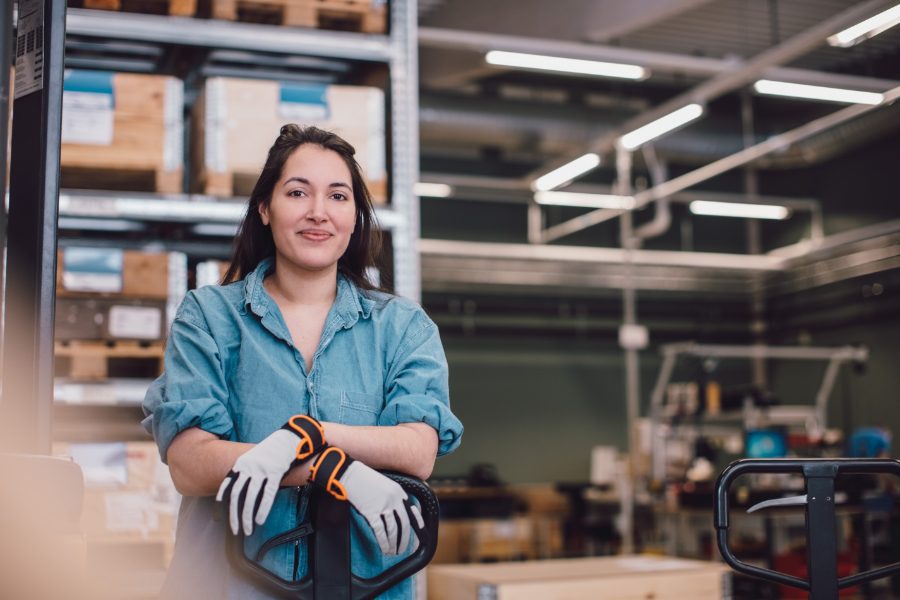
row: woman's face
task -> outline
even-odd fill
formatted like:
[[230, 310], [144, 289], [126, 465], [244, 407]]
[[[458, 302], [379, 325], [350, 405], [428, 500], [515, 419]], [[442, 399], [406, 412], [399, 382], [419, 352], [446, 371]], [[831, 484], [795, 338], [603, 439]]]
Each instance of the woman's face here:
[[269, 206], [260, 206], [259, 211], [264, 224], [270, 226], [279, 262], [285, 260], [295, 267], [309, 271], [335, 269], [338, 260], [346, 250], [356, 222], [356, 212], [350, 170], [342, 158], [335, 152], [314, 144], [304, 144], [296, 149], [285, 163], [280, 180], [276, 183]]

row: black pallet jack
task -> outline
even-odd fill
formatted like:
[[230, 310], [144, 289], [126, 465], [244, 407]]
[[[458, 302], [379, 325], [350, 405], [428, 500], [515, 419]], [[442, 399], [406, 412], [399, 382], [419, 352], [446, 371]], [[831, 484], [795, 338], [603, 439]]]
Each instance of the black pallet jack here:
[[[900, 461], [892, 459], [747, 459], [734, 462], [723, 471], [716, 482], [714, 516], [719, 551], [723, 558], [735, 571], [754, 577], [808, 591], [810, 600], [838, 600], [838, 590], [900, 573], [900, 563], [841, 578], [837, 577], [837, 550], [835, 512], [835, 480], [839, 475], [890, 474], [900, 477]], [[801, 473], [805, 479], [805, 495], [769, 500], [754, 505], [748, 512], [772, 507], [787, 506], [805, 506], [806, 515], [808, 580], [741, 562], [734, 554], [728, 544], [729, 510], [729, 488], [735, 477], [750, 473]]]
[[[410, 522], [419, 543], [413, 553], [375, 577], [362, 580], [350, 571], [350, 506], [348, 502], [336, 500], [332, 495], [315, 486], [311, 490], [309, 509], [310, 518], [293, 530], [283, 533], [265, 542], [253, 560], [244, 553], [244, 534], [227, 535], [226, 550], [231, 566], [262, 588], [279, 597], [301, 600], [366, 600], [374, 597], [425, 567], [432, 559], [436, 550], [439, 513], [438, 502], [430, 488], [420, 480], [399, 473], [383, 472], [387, 476], [397, 482], [411, 498], [415, 498], [418, 502], [425, 527], [420, 528], [411, 513]], [[260, 562], [267, 551], [276, 546], [293, 542], [302, 538], [308, 539], [309, 561], [307, 573], [302, 579], [295, 581], [285, 580], [262, 566]]]

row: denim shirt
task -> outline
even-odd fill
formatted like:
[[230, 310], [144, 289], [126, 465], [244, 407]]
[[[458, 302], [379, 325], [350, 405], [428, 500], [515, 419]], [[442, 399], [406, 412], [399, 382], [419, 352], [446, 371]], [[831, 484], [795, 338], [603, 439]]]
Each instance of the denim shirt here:
[[[173, 437], [187, 428], [197, 427], [230, 441], [258, 443], [295, 414], [308, 414], [320, 420], [351, 425], [387, 426], [422, 421], [437, 430], [440, 456], [457, 448], [464, 427], [449, 409], [448, 368], [437, 328], [416, 303], [386, 294], [361, 290], [339, 274], [336, 298], [330, 310], [309, 373], [276, 303], [263, 287], [263, 279], [275, 266], [269, 257], [243, 280], [223, 286], [208, 286], [190, 291], [177, 311], [167, 343], [164, 372], [149, 388], [144, 401], [144, 427], [153, 434], [164, 462]], [[227, 521], [213, 521], [213, 497], [184, 497], [179, 514], [175, 550], [162, 596], [172, 598], [196, 598], [199, 592], [203, 597], [258, 599], [271, 597], [231, 571], [224, 550]], [[281, 488], [265, 524], [256, 528], [244, 546], [248, 556], [253, 556], [264, 541], [297, 526], [305, 518], [306, 488]], [[363, 518], [354, 510], [351, 538], [352, 571], [364, 579], [377, 575], [399, 559], [384, 557]], [[287, 580], [303, 577], [308, 559], [305, 543], [277, 546], [262, 560], [265, 567]], [[379, 597], [387, 599], [412, 598], [412, 582], [407, 579]]]

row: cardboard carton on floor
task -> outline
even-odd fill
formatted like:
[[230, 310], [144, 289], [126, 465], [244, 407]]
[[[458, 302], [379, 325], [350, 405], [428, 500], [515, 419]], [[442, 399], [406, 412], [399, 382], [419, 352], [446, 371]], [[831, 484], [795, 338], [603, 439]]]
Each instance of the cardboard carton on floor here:
[[484, 598], [499, 600], [644, 600], [650, 598], [657, 600], [718, 600], [723, 597], [723, 578], [729, 570], [724, 564], [655, 556], [637, 555], [486, 564], [454, 565], [435, 565], [428, 568], [428, 600], [478, 600]]

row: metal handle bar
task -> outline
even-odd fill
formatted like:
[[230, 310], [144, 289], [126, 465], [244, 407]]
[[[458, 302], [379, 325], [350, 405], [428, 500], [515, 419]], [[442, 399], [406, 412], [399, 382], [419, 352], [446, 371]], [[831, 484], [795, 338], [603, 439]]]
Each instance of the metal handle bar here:
[[[335, 569], [345, 569], [349, 576], [348, 597], [352, 600], [367, 600], [381, 593], [425, 567], [432, 559], [436, 550], [439, 513], [438, 501], [431, 489], [421, 480], [400, 473], [382, 472], [399, 484], [410, 497], [418, 500], [424, 525], [421, 529], [407, 507], [411, 526], [418, 539], [418, 545], [413, 553], [375, 577], [364, 579], [352, 574], [348, 565], [336, 565]], [[245, 555], [244, 548], [244, 534], [232, 535], [226, 535], [226, 551], [232, 567], [281, 597], [303, 600], [315, 600], [315, 587], [313, 568], [300, 580], [290, 581], [282, 578]], [[306, 523], [293, 531], [276, 537], [263, 546], [277, 545], [308, 535], [323, 535], [316, 523]], [[330, 496], [321, 492], [320, 501], [330, 501]], [[339, 533], [349, 537], [349, 530]]]
[[[728, 545], [727, 534], [729, 523], [728, 491], [735, 477], [749, 473], [802, 473], [805, 479], [812, 477], [824, 477], [834, 479], [840, 475], [863, 474], [890, 474], [900, 477], [900, 461], [893, 459], [863, 459], [841, 458], [837, 459], [744, 459], [733, 462], [720, 474], [715, 487], [714, 523], [717, 530], [718, 547], [723, 558], [734, 570], [747, 575], [809, 591], [810, 587], [809, 581], [775, 571], [750, 565], [737, 559]], [[837, 579], [837, 588], [845, 588], [900, 572], [900, 562], [888, 566]]]

